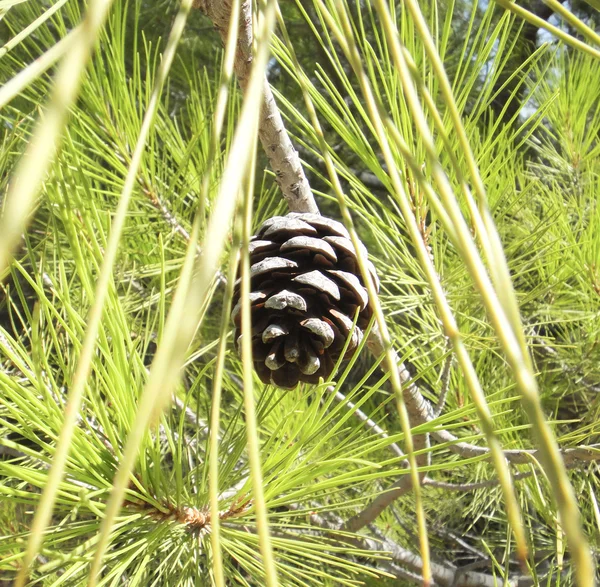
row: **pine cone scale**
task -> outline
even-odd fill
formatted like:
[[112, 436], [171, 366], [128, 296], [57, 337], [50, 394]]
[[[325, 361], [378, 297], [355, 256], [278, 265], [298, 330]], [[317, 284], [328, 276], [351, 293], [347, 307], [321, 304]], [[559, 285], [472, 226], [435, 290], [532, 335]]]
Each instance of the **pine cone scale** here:
[[266, 344], [279, 337], [289, 335], [289, 329], [285, 325], [281, 325], [277, 323], [269, 324], [262, 333], [262, 342]]
[[318, 253], [322, 255], [327, 259], [333, 262], [337, 262], [337, 256], [332, 246], [322, 239], [312, 237], [298, 236], [290, 239], [281, 245], [280, 251], [294, 251], [297, 249], [302, 249], [306, 251]]
[[268, 257], [250, 266], [250, 277], [254, 278], [266, 273], [270, 273], [284, 269], [294, 269], [298, 268], [298, 264], [292, 260], [280, 257]]
[[368, 306], [368, 294], [358, 278], [355, 274], [346, 271], [334, 270], [328, 270], [328, 275], [336, 277], [339, 283], [339, 287], [343, 287], [345, 291], [350, 291], [355, 300], [360, 303], [360, 309], [363, 310]]
[[265, 304], [265, 308], [276, 310], [283, 310], [288, 307], [303, 312], [307, 312], [307, 304], [303, 296], [286, 289], [270, 297]]
[[336, 301], [340, 301], [340, 293], [339, 288], [336, 283], [322, 272], [318, 270], [314, 270], [307, 273], [303, 273], [293, 278], [294, 282], [309, 286], [315, 289], [327, 294]]

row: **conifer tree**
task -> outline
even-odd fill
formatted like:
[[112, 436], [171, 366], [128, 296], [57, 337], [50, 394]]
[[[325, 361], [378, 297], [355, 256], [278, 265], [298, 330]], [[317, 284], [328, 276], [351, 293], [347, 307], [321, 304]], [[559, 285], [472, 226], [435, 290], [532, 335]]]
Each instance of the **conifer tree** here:
[[0, 585], [434, 585], [451, 586], [596, 585], [600, 542], [600, 427], [600, 40], [594, 3], [526, 2], [355, 1], [103, 0], [45, 2], [0, 0], [0, 164]]

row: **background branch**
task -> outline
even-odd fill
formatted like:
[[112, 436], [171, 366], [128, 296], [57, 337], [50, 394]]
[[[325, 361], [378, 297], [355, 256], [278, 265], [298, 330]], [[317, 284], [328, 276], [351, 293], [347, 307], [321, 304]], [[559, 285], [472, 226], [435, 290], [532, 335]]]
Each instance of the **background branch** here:
[[[340, 530], [344, 525], [343, 520], [333, 512], [328, 512], [327, 516], [313, 513], [309, 516], [312, 524], [335, 533], [336, 537], [341, 541], [352, 545], [358, 548], [374, 552], [389, 553], [394, 564], [386, 568], [392, 573], [396, 565], [408, 568], [417, 573], [411, 577], [404, 574], [396, 575], [400, 578], [408, 579], [418, 583], [422, 583], [422, 577], [418, 574], [423, 567], [423, 562], [420, 556], [401, 546], [383, 535], [379, 529], [372, 525], [368, 527], [375, 534], [375, 539], [357, 536], [352, 534], [341, 534]], [[457, 568], [449, 563], [443, 564], [432, 562], [431, 568], [434, 584], [446, 587], [497, 587], [497, 580], [495, 576], [466, 569]], [[505, 584], [510, 587], [521, 587], [529, 577], [519, 577], [510, 578]], [[402, 573], [406, 572], [401, 568]]]

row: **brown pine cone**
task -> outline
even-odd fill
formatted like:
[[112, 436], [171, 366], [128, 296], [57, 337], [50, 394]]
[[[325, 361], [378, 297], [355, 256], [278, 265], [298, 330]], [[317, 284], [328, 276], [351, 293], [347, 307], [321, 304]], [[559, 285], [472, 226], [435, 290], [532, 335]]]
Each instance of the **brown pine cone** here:
[[[261, 380], [283, 388], [292, 389], [300, 382], [318, 383], [320, 377], [327, 379], [342, 351], [353, 325], [356, 308], [361, 309], [344, 360], [349, 359], [357, 348], [372, 314], [368, 301], [368, 294], [361, 277], [354, 247], [345, 228], [341, 223], [316, 214], [291, 213], [286, 216], [276, 216], [265, 221], [250, 243], [252, 340], [254, 366]], [[235, 287], [232, 317], [235, 324], [235, 339], [239, 342], [241, 334], [240, 278]], [[370, 261], [367, 268], [378, 291], [379, 283], [374, 267]]]

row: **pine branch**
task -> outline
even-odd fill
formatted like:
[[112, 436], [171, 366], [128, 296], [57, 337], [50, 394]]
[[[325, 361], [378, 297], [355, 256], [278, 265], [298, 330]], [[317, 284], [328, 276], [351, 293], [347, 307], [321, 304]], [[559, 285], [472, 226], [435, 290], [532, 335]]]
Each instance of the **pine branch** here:
[[[384, 492], [379, 495], [360, 512], [344, 523], [343, 530], [349, 532], [355, 532], [367, 526], [376, 520], [378, 516], [398, 499], [412, 490], [411, 476], [403, 475]], [[496, 478], [478, 482], [460, 484], [435, 480], [429, 477], [424, 477], [421, 485], [441, 489], [446, 491], [469, 492], [484, 488], [497, 487], [501, 482]], [[523, 480], [534, 475], [534, 471], [525, 471], [512, 474], [513, 481]], [[565, 464], [569, 468], [575, 468], [585, 460], [579, 459]], [[583, 456], [583, 452], [577, 448], [577, 456]], [[600, 452], [596, 456], [600, 460]]]
[[[265, 78], [265, 88], [259, 123], [259, 136], [265, 152], [270, 161], [288, 205], [291, 211], [318, 213], [318, 209], [304, 173], [298, 154], [293, 147], [268, 83]], [[234, 68], [241, 88], [245, 89], [252, 59], [252, 18], [250, 2], [243, 2]], [[403, 363], [396, 359], [400, 380], [404, 385], [404, 399], [410, 420], [413, 424], [433, 420], [433, 409], [421, 394]], [[227, 30], [231, 14], [231, 4], [227, 1], [197, 0], [193, 5], [205, 13], [213, 22], [222, 39], [226, 40]], [[416, 462], [420, 467], [429, 464], [429, 434], [414, 437], [414, 450], [420, 452]], [[369, 337], [368, 346], [374, 356], [379, 357], [384, 351], [384, 343], [378, 328], [373, 328]], [[424, 474], [420, 474], [420, 479], [424, 479]]]
[[[450, 491], [465, 492], [469, 492], [484, 488], [495, 487], [499, 485], [499, 479], [491, 479], [483, 481], [464, 484], [439, 481], [427, 477], [424, 481], [423, 485]], [[534, 471], [525, 471], [512, 474], [512, 479], [515, 481], [526, 479], [534, 475]], [[573, 463], [571, 467], [575, 466]]]
[[[435, 418], [435, 413], [430, 403], [421, 393], [417, 385], [414, 381], [410, 373], [402, 361], [398, 358], [397, 353], [393, 351], [394, 356], [401, 382], [403, 386], [403, 397], [408, 411], [409, 417], [415, 426], [433, 421]], [[385, 352], [382, 338], [377, 329], [374, 327], [368, 340], [367, 345], [373, 356], [378, 358]], [[386, 362], [381, 362], [382, 368], [386, 369]]]
[[[148, 198], [151, 204], [156, 208], [173, 230], [183, 238], [186, 243], [190, 241], [190, 234], [181, 224], [167, 206], [150, 187], [146, 182], [140, 182], [143, 192]], [[199, 245], [197, 245], [198, 254], [202, 253]]]
[[[268, 81], [265, 76], [258, 132], [263, 149], [269, 160], [279, 185], [291, 211], [319, 213], [318, 208], [298, 154], [293, 146], [276, 103]], [[245, 94], [247, 87], [253, 58], [252, 51], [253, 34], [252, 27], [252, 3], [248, 0], [241, 2], [241, 14], [234, 68], [241, 89]], [[225, 43], [231, 14], [231, 0], [195, 0], [193, 6], [199, 9], [209, 17]]]
[[[471, 458], [479, 456], [486, 456], [490, 455], [490, 449], [464, 442], [450, 432], [445, 430], [431, 432], [435, 439], [442, 443], [448, 443], [448, 449], [457, 454], [465, 458]], [[580, 462], [600, 460], [600, 443], [587, 446], [581, 446], [560, 450], [563, 460], [566, 465], [580, 461]], [[533, 458], [537, 459], [540, 451], [536, 449], [508, 449], [503, 451], [506, 459], [510, 462], [516, 464], [530, 464]]]
[[[267, 80], [265, 80], [265, 91], [259, 124], [259, 134], [266, 154], [280, 183], [283, 195], [291, 211], [318, 213], [318, 209], [304, 173], [298, 154], [293, 147], [282, 121], [281, 115], [273, 97]], [[252, 26], [251, 3], [246, 1], [242, 3], [242, 13], [234, 68], [242, 90], [245, 90], [252, 57]], [[419, 424], [433, 420], [434, 414], [432, 407], [420, 392], [403, 363], [398, 360], [397, 364], [401, 382], [405, 385], [404, 398], [411, 422]], [[194, 7], [202, 11], [211, 19], [222, 38], [226, 39], [227, 29], [231, 12], [231, 6], [229, 0], [195, 0]], [[373, 328], [367, 346], [375, 357], [379, 357], [384, 351], [383, 341], [377, 328]], [[428, 443], [428, 439], [422, 439], [423, 446], [415, 446], [415, 450], [420, 450]], [[294, 187], [302, 185], [302, 190], [297, 193], [298, 188]], [[296, 178], [290, 184], [290, 177]]]
[[[406, 579], [418, 583], [422, 583], [422, 576], [403, 568], [391, 561], [384, 558], [376, 557], [368, 558], [369, 567], [398, 579]], [[298, 541], [302, 541], [307, 536], [313, 539], [317, 537], [323, 542], [337, 543], [339, 541], [335, 538], [327, 537], [318, 530], [312, 530], [308, 528], [303, 528], [283, 531], [273, 527], [270, 531], [272, 536], [284, 539], [288, 539], [292, 538]], [[244, 530], [249, 533], [256, 534], [256, 529], [250, 526], [244, 526]], [[338, 555], [345, 559], [349, 559], [352, 555], [344, 553], [338, 553]], [[430, 583], [429, 585], [433, 587], [439, 583]], [[323, 549], [328, 548], [323, 543]], [[234, 528], [239, 530], [239, 525]], [[350, 541], [345, 541], [347, 545]], [[365, 549], [358, 546], [358, 548]]]
[[[141, 510], [147, 515], [159, 521], [175, 521], [202, 535], [206, 534], [210, 532], [212, 522], [210, 511], [205, 508], [199, 508], [195, 506], [176, 505], [163, 500], [162, 502], [154, 498], [157, 503], [160, 503], [162, 509], [158, 509], [154, 504], [148, 502], [134, 501], [132, 500], [123, 502], [125, 506], [135, 510]], [[252, 504], [251, 500], [247, 498], [243, 498], [234, 501], [228, 508], [219, 512], [219, 519], [223, 521], [244, 516], [250, 508]]]

